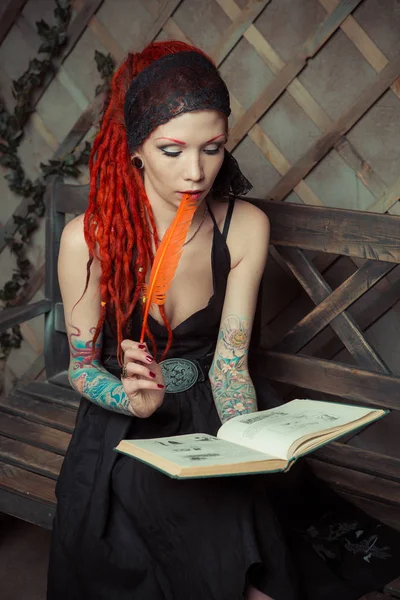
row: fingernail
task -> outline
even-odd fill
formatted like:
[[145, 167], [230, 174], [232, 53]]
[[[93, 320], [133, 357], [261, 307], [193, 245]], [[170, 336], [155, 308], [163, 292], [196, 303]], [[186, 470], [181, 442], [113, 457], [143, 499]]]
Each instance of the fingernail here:
[[157, 384], [157, 386], [159, 389], [163, 389], [165, 386], [161, 384]]
[[145, 344], [139, 344], [138, 347], [140, 349], [145, 349], [146, 348]]
[[157, 375], [153, 372], [149, 371], [149, 373], [150, 377], [155, 378], [156, 376]]
[[146, 358], [146, 361], [150, 363], [153, 362], [153, 357], [149, 355], [146, 355], [145, 360]]

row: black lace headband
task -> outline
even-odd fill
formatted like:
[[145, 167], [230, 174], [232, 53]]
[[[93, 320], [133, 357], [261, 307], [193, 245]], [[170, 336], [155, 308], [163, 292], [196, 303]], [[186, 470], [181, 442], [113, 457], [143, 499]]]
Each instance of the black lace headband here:
[[[169, 54], [155, 61], [142, 71], [131, 83], [125, 98], [124, 113], [129, 153], [133, 153], [154, 129], [182, 113], [208, 109], [215, 110], [229, 117], [231, 111], [229, 93], [215, 66], [203, 55], [194, 51], [184, 51], [173, 54]], [[213, 191], [223, 195], [241, 195], [246, 193], [253, 187], [241, 172], [236, 161], [226, 149], [224, 162], [213, 186]]]

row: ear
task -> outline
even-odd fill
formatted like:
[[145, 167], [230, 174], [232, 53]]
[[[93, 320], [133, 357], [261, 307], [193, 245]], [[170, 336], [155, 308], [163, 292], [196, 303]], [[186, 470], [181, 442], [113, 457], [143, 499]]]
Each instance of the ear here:
[[143, 161], [140, 156], [136, 153], [131, 157], [131, 158], [133, 166], [137, 168], [138, 169], [142, 169], [144, 165], [143, 162]]

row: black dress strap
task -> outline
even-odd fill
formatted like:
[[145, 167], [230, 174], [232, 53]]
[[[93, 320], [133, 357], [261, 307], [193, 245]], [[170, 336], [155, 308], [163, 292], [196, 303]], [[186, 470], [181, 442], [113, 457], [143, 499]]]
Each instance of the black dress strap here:
[[229, 200], [229, 204], [225, 220], [222, 235], [226, 241], [227, 237], [230, 225], [232, 215], [234, 207], [235, 200], [236, 199], [232, 198]]
[[[235, 199], [233, 198], [229, 200], [229, 204], [223, 228], [222, 235], [225, 240], [226, 241], [230, 225], [232, 215], [234, 207]], [[214, 215], [212, 211], [210, 206], [208, 204], [208, 210], [213, 222], [215, 227], [219, 229]]]

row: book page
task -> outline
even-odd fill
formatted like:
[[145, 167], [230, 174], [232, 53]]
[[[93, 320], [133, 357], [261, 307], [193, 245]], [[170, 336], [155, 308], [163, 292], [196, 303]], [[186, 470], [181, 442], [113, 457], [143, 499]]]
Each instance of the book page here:
[[274, 409], [235, 417], [224, 424], [218, 432], [218, 437], [262, 452], [266, 452], [281, 459], [289, 459], [288, 452], [291, 445], [297, 440], [306, 435], [312, 436], [312, 434], [338, 428], [371, 413], [373, 409], [328, 402], [303, 399], [305, 400], [294, 400]]
[[211, 465], [238, 464], [253, 461], [262, 461], [274, 458], [268, 456], [263, 453], [227, 442], [207, 434], [191, 434], [185, 435], [169, 437], [139, 440], [124, 440], [124, 445], [128, 444], [132, 446], [132, 455], [135, 455], [135, 447], [140, 448], [153, 455], [170, 461], [181, 467], [191, 467]]

